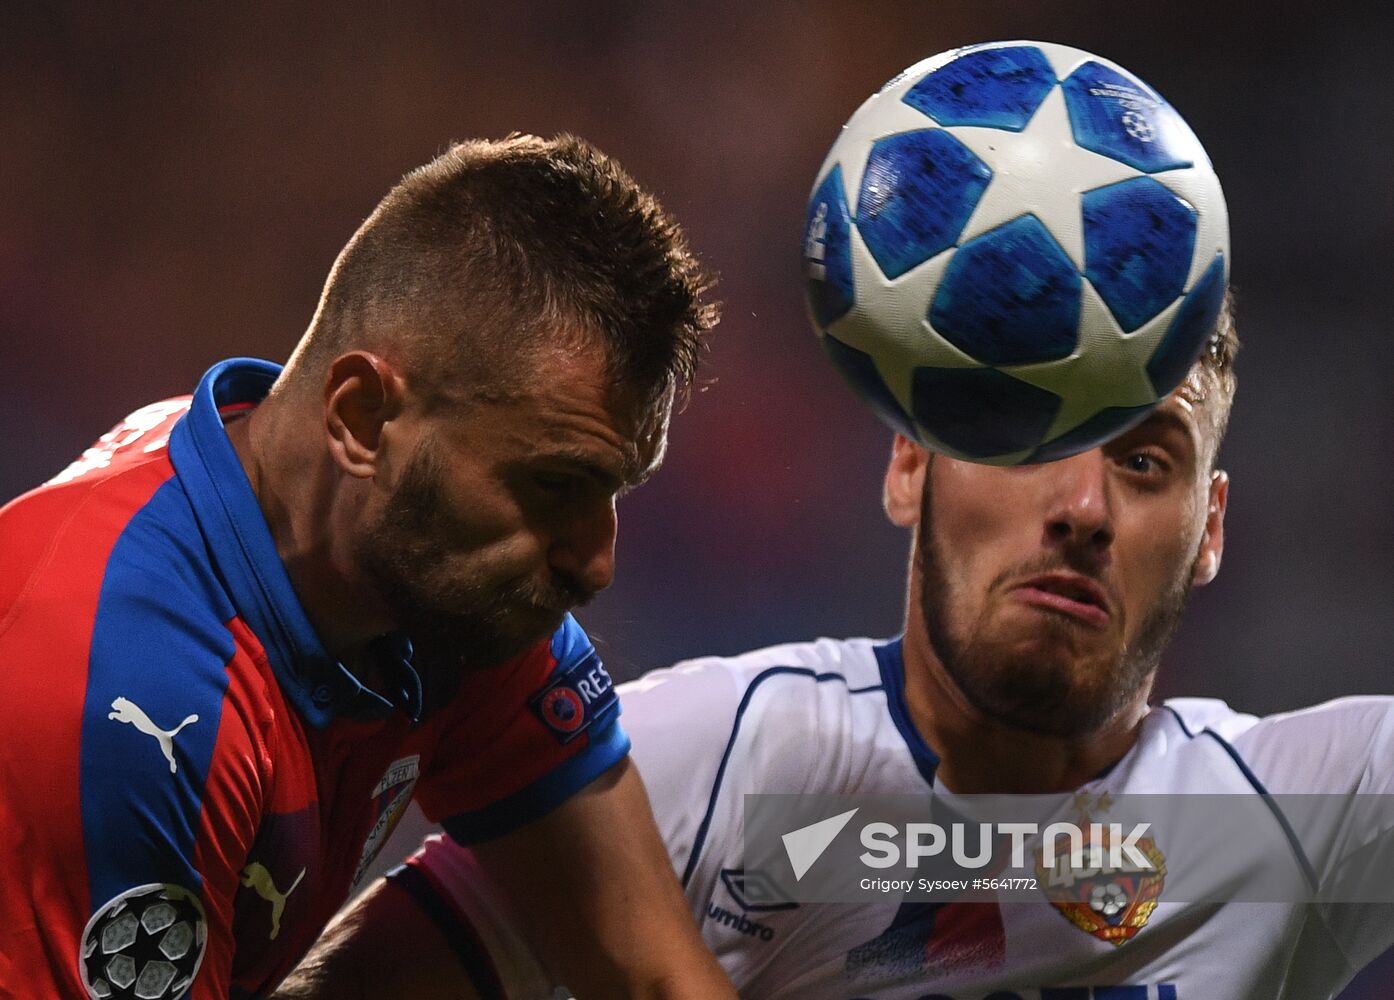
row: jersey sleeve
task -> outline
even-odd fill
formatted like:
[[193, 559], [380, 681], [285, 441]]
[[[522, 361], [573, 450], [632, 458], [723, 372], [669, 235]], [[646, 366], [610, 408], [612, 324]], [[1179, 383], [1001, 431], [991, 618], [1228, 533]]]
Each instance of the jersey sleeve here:
[[1388, 888], [1394, 875], [1394, 697], [1344, 697], [1307, 709], [1263, 719], [1233, 739], [1235, 747], [1266, 791], [1273, 795], [1307, 857], [1316, 884], [1317, 910], [1352, 974], [1394, 944], [1394, 896]]
[[569, 614], [553, 636], [507, 664], [471, 674], [443, 716], [436, 750], [420, 785], [419, 800], [426, 817], [440, 823], [460, 843], [473, 843], [498, 837], [547, 813], [618, 762], [629, 752], [629, 740], [618, 722], [620, 707], [611, 679], [582, 628]]
[[228, 693], [227, 637], [129, 605], [144, 598], [107, 594], [100, 614], [116, 613], [120, 620], [101, 622], [93, 637], [85, 694], [72, 720], [77, 772], [65, 780], [52, 773], [42, 750], [64, 724], [57, 713], [33, 728], [9, 758], [27, 771], [7, 795], [3, 852], [10, 871], [27, 873], [7, 887], [0, 982], [25, 984], [32, 995], [113, 997], [166, 995], [211, 1000], [228, 996], [233, 962], [233, 904], [240, 869], [255, 836], [270, 761]]
[[[656, 819], [676, 869], [680, 870], [703, 814], [741, 699], [742, 685], [720, 660], [698, 661], [651, 673], [619, 688], [634, 759], [646, 787]], [[568, 995], [541, 966], [521, 936], [505, 894], [498, 889], [467, 847], [453, 838], [429, 837], [421, 850], [388, 878], [413, 896], [418, 905], [441, 930], [481, 996], [504, 994], [512, 1000], [547, 1000]]]
[[626, 726], [633, 743], [632, 756], [646, 788], [657, 824], [677, 871], [681, 873], [697, 837], [720, 769], [741, 764], [727, 760], [727, 748], [745, 688], [745, 681], [729, 668], [726, 661], [713, 658], [691, 661], [653, 672], [619, 688], [626, 710]]
[[517, 930], [519, 923], [510, 906], [507, 894], [497, 887], [471, 851], [448, 837], [435, 835], [426, 839], [419, 851], [386, 877], [406, 892], [441, 931], [480, 997], [505, 996], [510, 1000], [550, 1000], [570, 995], [545, 971]]

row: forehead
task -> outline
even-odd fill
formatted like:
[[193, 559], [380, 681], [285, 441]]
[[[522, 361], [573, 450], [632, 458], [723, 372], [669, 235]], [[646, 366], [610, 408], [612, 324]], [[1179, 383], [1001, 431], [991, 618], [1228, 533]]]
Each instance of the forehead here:
[[[1187, 456], [1187, 461], [1202, 471], [1207, 467], [1202, 461], [1213, 441], [1211, 411], [1214, 397], [1207, 382], [1193, 375], [1165, 398], [1139, 423], [1093, 449], [1105, 452], [1134, 448], [1145, 442], [1159, 443], [1178, 457]], [[1035, 469], [1053, 465], [1051, 461], [1041, 466], [994, 466], [934, 455], [932, 465], [940, 468], [931, 478], [965, 479], [971, 490], [996, 502], [1011, 498], [1011, 493], [981, 493], [981, 478], [1010, 478], [1024, 469]]]
[[543, 352], [523, 363], [522, 370], [513, 374], [514, 388], [505, 398], [475, 405], [467, 422], [487, 426], [496, 445], [512, 459], [542, 458], [571, 459], [598, 467], [627, 483], [642, 477], [660, 459], [665, 440], [671, 396], [655, 402], [615, 386], [608, 376], [603, 356], [593, 350], [557, 350]]
[[1198, 454], [1211, 454], [1217, 446], [1224, 414], [1225, 399], [1217, 378], [1198, 363], [1193, 367], [1180, 385], [1163, 400], [1144, 424], [1156, 420], [1182, 423], [1188, 431]]
[[1203, 397], [1195, 397], [1179, 388], [1158, 404], [1147, 417], [1137, 425], [1137, 430], [1159, 430], [1172, 429], [1182, 432], [1198, 447], [1202, 442], [1202, 426], [1205, 403]]

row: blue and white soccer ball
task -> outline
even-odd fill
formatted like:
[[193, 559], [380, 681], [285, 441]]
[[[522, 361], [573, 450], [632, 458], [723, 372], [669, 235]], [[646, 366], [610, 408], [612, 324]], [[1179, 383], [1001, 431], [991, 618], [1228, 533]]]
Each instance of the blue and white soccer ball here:
[[1228, 224], [1223, 195], [1204, 149], [1181, 117], [1143, 81], [1109, 61], [1063, 45], [1007, 41], [959, 49], [922, 61], [889, 82], [848, 120], [820, 170], [809, 202], [802, 261], [811, 318], [830, 357], [846, 379], [889, 425], [929, 448], [959, 458], [1000, 465], [1046, 461], [1088, 450], [1134, 425], [1181, 382], [1212, 334], [1228, 284]]

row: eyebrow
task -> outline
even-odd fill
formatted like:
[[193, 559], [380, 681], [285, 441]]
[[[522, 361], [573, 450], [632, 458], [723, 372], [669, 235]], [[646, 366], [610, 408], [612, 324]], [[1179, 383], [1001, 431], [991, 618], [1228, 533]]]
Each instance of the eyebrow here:
[[1184, 417], [1173, 409], [1160, 407], [1152, 411], [1150, 415], [1137, 426], [1144, 427], [1150, 425], [1164, 425], [1184, 431], [1188, 434], [1192, 426]]
[[613, 492], [625, 487], [633, 488], [647, 478], [649, 470], [641, 470], [635, 457], [626, 454], [618, 473], [613, 467], [597, 459], [593, 453], [584, 450], [565, 447], [552, 447], [533, 455], [533, 461], [545, 463], [552, 462], [570, 465], [583, 472], [599, 484]]
[[1198, 427], [1175, 410], [1158, 408], [1130, 432], [1125, 433], [1124, 438], [1129, 433], [1163, 433], [1174, 430], [1182, 435], [1193, 453], [1198, 453], [1199, 444], [1197, 438]]

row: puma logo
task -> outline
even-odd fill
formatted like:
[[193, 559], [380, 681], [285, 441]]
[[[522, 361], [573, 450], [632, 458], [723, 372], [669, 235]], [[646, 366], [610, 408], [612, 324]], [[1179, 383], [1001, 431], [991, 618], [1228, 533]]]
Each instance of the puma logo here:
[[154, 724], [146, 713], [135, 703], [124, 697], [116, 697], [111, 705], [113, 710], [108, 715], [108, 719], [131, 724], [139, 731], [156, 739], [162, 753], [168, 762], [171, 774], [178, 772], [173, 750], [173, 738], [185, 727], [198, 721], [198, 715], [191, 714], [172, 730], [166, 731]]
[[304, 867], [287, 890], [283, 893], [277, 890], [271, 874], [267, 868], [260, 863], [254, 862], [245, 867], [239, 880], [243, 886], [253, 889], [258, 896], [272, 904], [270, 940], [274, 940], [279, 934], [281, 918], [288, 898], [296, 889], [306, 872]]

